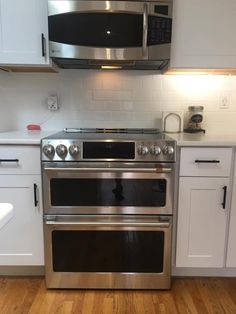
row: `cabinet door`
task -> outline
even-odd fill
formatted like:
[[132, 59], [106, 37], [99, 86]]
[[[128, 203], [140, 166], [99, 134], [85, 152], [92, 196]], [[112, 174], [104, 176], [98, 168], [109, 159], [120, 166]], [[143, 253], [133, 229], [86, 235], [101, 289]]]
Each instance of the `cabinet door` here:
[[229, 232], [228, 244], [227, 255], [226, 266], [229, 267], [236, 267], [236, 160], [235, 162], [235, 168], [234, 166], [235, 172], [234, 174], [233, 185], [232, 199], [231, 206], [230, 221]]
[[46, 51], [46, 56], [43, 56], [42, 51], [42, 34], [44, 35], [46, 44], [48, 37], [47, 6], [47, 0], [0, 0], [0, 64], [37, 65], [44, 65], [49, 63], [48, 53]]
[[[13, 217], [0, 231], [0, 265], [44, 265], [43, 250], [43, 231], [42, 216], [41, 187], [41, 179], [40, 175], [0, 175], [0, 201], [4, 203], [12, 203], [14, 212]], [[37, 184], [37, 197], [39, 202], [36, 206], [34, 196], [34, 184]]]
[[228, 201], [226, 197], [226, 208], [224, 209], [222, 205], [224, 197], [224, 186], [228, 186], [229, 182], [229, 178], [212, 178], [190, 177], [181, 177], [179, 187], [178, 223], [177, 228], [177, 236], [176, 267], [223, 267], [224, 261], [225, 239], [227, 214], [228, 212]]
[[171, 68], [236, 68], [236, 38], [233, 33], [236, 27], [236, 0], [174, 0], [174, 15], [173, 26]]
[[[227, 257], [226, 266], [229, 267], [236, 267], [236, 209], [235, 196], [233, 196], [233, 199], [230, 218], [229, 237], [228, 244]], [[235, 195], [235, 192], [234, 193]]]

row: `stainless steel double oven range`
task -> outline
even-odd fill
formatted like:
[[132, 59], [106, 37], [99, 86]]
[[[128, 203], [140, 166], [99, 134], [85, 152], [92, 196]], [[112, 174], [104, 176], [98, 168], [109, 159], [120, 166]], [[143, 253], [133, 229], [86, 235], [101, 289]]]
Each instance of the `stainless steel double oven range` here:
[[176, 145], [174, 141], [156, 130], [148, 129], [66, 129], [61, 132], [42, 140], [41, 156], [42, 161], [44, 211], [44, 223], [46, 282], [48, 288], [149, 289], [169, 289], [171, 276], [171, 248], [174, 178], [176, 155]]

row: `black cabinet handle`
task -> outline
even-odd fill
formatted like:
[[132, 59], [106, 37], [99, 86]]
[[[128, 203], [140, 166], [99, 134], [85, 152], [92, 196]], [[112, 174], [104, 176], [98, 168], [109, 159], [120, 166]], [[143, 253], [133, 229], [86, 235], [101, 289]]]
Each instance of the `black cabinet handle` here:
[[195, 163], [220, 163], [220, 160], [195, 160]]
[[7, 162], [11, 163], [15, 162], [18, 163], [19, 161], [19, 159], [0, 159], [0, 163], [4, 162], [9, 163]]
[[223, 189], [224, 192], [223, 197], [222, 208], [225, 209], [226, 208], [226, 204], [227, 190], [227, 186], [224, 186]]
[[37, 195], [37, 191], [38, 189], [37, 184], [34, 184], [34, 205], [36, 208], [39, 202], [38, 201]]
[[41, 39], [42, 53], [42, 57], [45, 57], [46, 56], [45, 47], [45, 38], [43, 32], [41, 35]]

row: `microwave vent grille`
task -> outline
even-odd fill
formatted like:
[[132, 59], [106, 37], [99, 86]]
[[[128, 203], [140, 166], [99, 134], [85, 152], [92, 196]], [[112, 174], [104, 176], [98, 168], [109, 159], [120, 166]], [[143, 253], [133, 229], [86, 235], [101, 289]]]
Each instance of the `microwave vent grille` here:
[[87, 60], [81, 59], [59, 58], [53, 58], [54, 63], [56, 63], [60, 68], [69, 69], [101, 69], [101, 66], [108, 65], [115, 66], [119, 66], [119, 68], [127, 70], [153, 70], [163, 72], [168, 68], [169, 63], [169, 59], [165, 60], [150, 60], [146, 61], [142, 60], [134, 60], [126, 61], [128, 60], [120, 61], [115, 60], [114, 62], [110, 61], [108, 62], [105, 60]]

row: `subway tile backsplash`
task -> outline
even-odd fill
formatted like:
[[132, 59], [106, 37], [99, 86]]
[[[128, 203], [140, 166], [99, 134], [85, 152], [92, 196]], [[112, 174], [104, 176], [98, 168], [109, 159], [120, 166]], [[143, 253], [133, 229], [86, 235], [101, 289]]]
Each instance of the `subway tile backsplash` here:
[[[189, 105], [204, 105], [204, 127], [209, 133], [230, 132], [236, 132], [236, 76], [215, 76], [211, 75], [203, 76], [172, 76], [158, 75], [154, 72], [138, 71], [105, 71], [83, 70], [62, 70], [57, 74], [40, 74], [0, 73], [0, 130], [19, 129], [25, 129], [27, 124], [40, 124], [43, 130], [54, 130], [66, 127], [159, 127], [163, 111], [186, 111]], [[47, 96], [58, 94], [60, 109], [56, 112], [48, 111], [46, 101]], [[220, 109], [221, 97], [228, 97], [228, 109]]]

